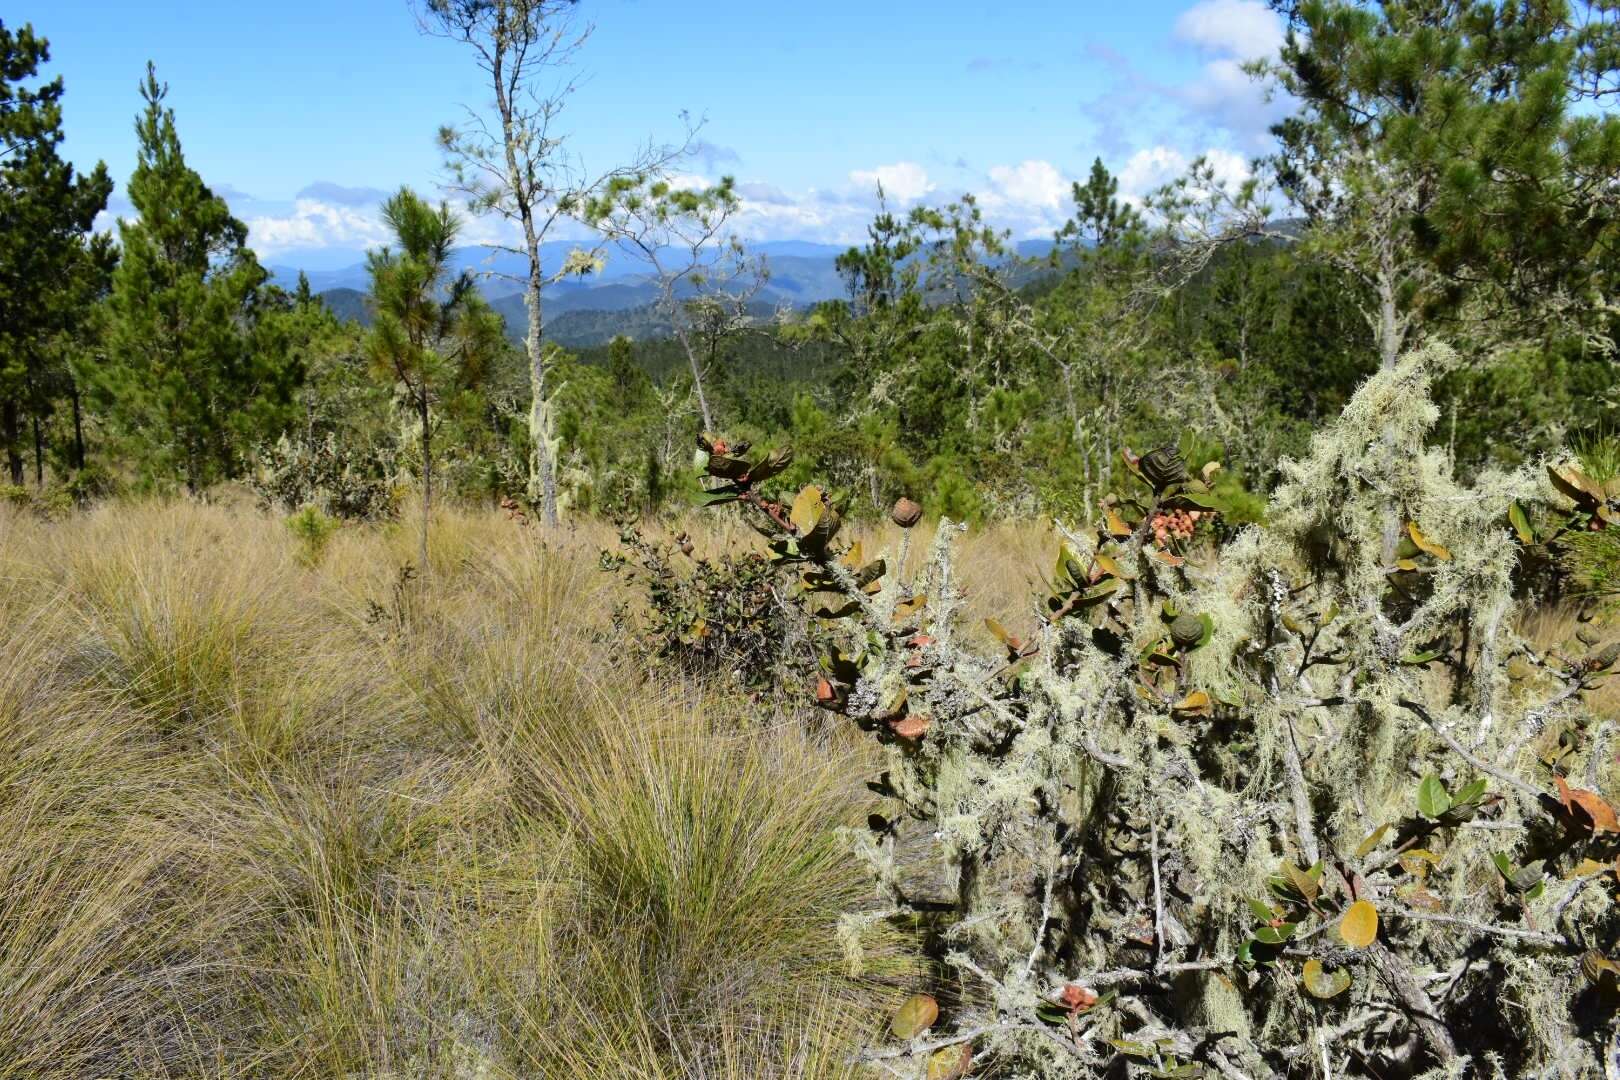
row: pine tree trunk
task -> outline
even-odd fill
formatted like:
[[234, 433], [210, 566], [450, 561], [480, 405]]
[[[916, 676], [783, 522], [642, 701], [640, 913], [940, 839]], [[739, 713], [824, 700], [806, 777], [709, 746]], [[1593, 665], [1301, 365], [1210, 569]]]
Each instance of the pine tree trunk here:
[[528, 321], [525, 345], [530, 367], [531, 387], [531, 404], [529, 422], [531, 454], [528, 494], [530, 502], [540, 505], [543, 523], [553, 527], [558, 523], [556, 468], [556, 444], [552, 412], [547, 396], [545, 361], [543, 353], [542, 269], [538, 237], [534, 234], [531, 221], [524, 220], [529, 270], [525, 294], [525, 305]]
[[420, 421], [422, 426], [420, 443], [422, 456], [421, 473], [422, 477], [420, 547], [420, 575], [425, 581], [429, 568], [429, 526], [431, 511], [432, 473], [430, 413], [427, 389], [423, 384], [416, 396]]
[[43, 434], [39, 417], [36, 415], [31, 418], [34, 449], [35, 479], [37, 489], [43, 489]]
[[85, 467], [85, 460], [86, 456], [82, 416], [81, 399], [75, 380], [70, 385], [70, 392], [73, 415], [74, 437], [74, 466], [77, 471], [82, 471]]
[[0, 408], [0, 440], [4, 441], [11, 485], [20, 486], [24, 483], [24, 463], [19, 449], [20, 429], [20, 412], [18, 402], [14, 398], [6, 400]]
[[1380, 369], [1384, 371], [1393, 370], [1398, 361], [1402, 336], [1399, 329], [1393, 272], [1387, 268], [1380, 271], [1377, 286], [1379, 297], [1378, 338], [1377, 345], [1380, 358]]
[[200, 454], [197, 444], [197, 438], [193, 435], [187, 437], [186, 487], [189, 495], [196, 496], [200, 490]]

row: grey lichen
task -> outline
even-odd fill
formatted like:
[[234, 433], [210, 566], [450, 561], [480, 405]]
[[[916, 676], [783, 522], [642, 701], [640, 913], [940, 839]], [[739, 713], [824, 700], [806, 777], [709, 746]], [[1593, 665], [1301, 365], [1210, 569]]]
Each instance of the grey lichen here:
[[[1047, 618], [991, 657], [967, 649], [953, 567], [956, 525], [942, 524], [919, 582], [883, 575], [880, 592], [834, 630], [860, 670], [842, 710], [885, 742], [888, 816], [926, 834], [931, 860], [898, 860], [892, 833], [854, 839], [893, 915], [930, 926], [950, 1009], [928, 1046], [965, 1042], [1001, 1076], [1082, 1077], [1133, 1062], [1162, 1076], [1601, 1076], [1613, 1021], [1615, 979], [1589, 958], [1614, 950], [1614, 836], [1579, 819], [1538, 754], [1551, 730], [1566, 734], [1557, 772], [1598, 799], [1604, 743], [1581, 701], [1588, 670], [1537, 654], [1513, 632], [1519, 543], [1508, 521], [1509, 504], [1546, 505], [1560, 497], [1530, 470], [1454, 479], [1444, 453], [1423, 446], [1434, 421], [1429, 383], [1454, 360], [1436, 345], [1369, 379], [1302, 460], [1286, 462], [1267, 520], [1201, 557], [1168, 560], [1148, 542], [1146, 525], [1072, 530]], [[1191, 488], [1159, 476], [1141, 501], [1142, 519]], [[1376, 911], [1371, 940], [1338, 928], [1355, 904]], [[853, 967], [868, 914], [839, 924]], [[776, 545], [782, 558], [799, 558], [790, 522]], [[1536, 679], [1514, 679], [1511, 662], [1530, 663]], [[1311, 983], [1318, 968], [1350, 979]]]

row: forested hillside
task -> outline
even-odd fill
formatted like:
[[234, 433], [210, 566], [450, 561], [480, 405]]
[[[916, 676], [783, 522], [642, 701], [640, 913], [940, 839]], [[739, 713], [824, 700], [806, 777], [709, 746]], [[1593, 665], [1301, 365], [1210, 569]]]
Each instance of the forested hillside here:
[[[445, 492], [473, 500], [531, 496], [535, 363], [560, 372], [551, 402], [561, 502], [576, 509], [649, 511], [691, 493], [683, 467], [707, 397], [711, 424], [756, 441], [789, 440], [799, 449], [795, 477], [821, 476], [850, 491], [855, 513], [874, 513], [904, 491], [955, 517], [1071, 511], [1089, 504], [1116, 479], [1120, 449], [1179, 442], [1198, 464], [1219, 458], [1234, 507], [1256, 507], [1284, 459], [1391, 353], [1439, 337], [1465, 358], [1437, 389], [1443, 420], [1432, 435], [1463, 468], [1521, 461], [1550, 446], [1607, 432], [1612, 411], [1613, 126], [1603, 106], [1600, 27], [1567, 31], [1553, 18], [1486, 45], [1461, 8], [1422, 16], [1329, 7], [1299, 15], [1342, 30], [1302, 42], [1271, 76], [1303, 100], [1257, 180], [1227, 189], [1197, 172], [1143, 204], [1121, 200], [1104, 161], [1072, 192], [1070, 221], [1051, 242], [1012, 241], [968, 199], [878, 217], [866, 242], [833, 259], [800, 249], [755, 253], [726, 230], [739, 198], [728, 184], [700, 193], [631, 185], [588, 193], [577, 214], [600, 225], [603, 248], [549, 242], [538, 350], [526, 341], [525, 259], [465, 252], [445, 260], [444, 287], [464, 276], [505, 322], [510, 340], [474, 364], [448, 358], [426, 392]], [[7, 113], [9, 214], [39, 223], [50, 243], [18, 242], [30, 229], [9, 226], [3, 440], [11, 485], [84, 497], [115, 490], [199, 489], [223, 479], [269, 484], [289, 503], [330, 502], [315, 479], [285, 471], [326, 446], [350, 473], [384, 486], [416, 472], [420, 443], [375, 352], [373, 267], [333, 291], [273, 284], [226, 205], [186, 163], [183, 118], [169, 111], [155, 73], [140, 87], [141, 163], [115, 235], [85, 231], [111, 186], [104, 176], [79, 176], [53, 155], [73, 112], [38, 40], [7, 31], [17, 105]], [[1410, 17], [1426, 26], [1401, 70], [1372, 61]], [[662, 264], [631, 261], [640, 243]]]

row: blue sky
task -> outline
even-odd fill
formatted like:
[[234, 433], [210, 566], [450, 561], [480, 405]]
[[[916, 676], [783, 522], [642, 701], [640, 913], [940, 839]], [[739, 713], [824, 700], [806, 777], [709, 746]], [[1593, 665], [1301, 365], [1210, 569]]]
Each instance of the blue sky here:
[[[819, 4], [656, 0], [585, 0], [580, 11], [596, 28], [580, 56], [584, 80], [566, 115], [573, 149], [592, 169], [612, 165], [645, 141], [676, 136], [681, 109], [706, 118], [704, 150], [684, 167], [693, 176], [735, 175], [749, 198], [740, 231], [754, 239], [853, 240], [860, 235], [880, 179], [893, 202], [940, 201], [972, 190], [996, 220], [1020, 235], [1043, 235], [1065, 215], [1068, 184], [1100, 154], [1133, 194], [1167, 180], [1196, 154], [1211, 153], [1227, 175], [1241, 175], [1247, 159], [1266, 148], [1265, 128], [1282, 111], [1238, 70], [1240, 61], [1275, 50], [1281, 30], [1261, 0], [1139, 0], [1132, 2], [1008, 0], [992, 5], [955, 0], [823, 0]], [[49, 73], [65, 77], [68, 153], [83, 166], [104, 159], [121, 182], [134, 166], [137, 84], [149, 57], [167, 83], [188, 159], [252, 228], [253, 243], [267, 259], [316, 267], [342, 265], [382, 238], [374, 212], [377, 193], [405, 183], [431, 190], [443, 176], [434, 131], [488, 98], [469, 55], [453, 43], [420, 35], [407, 0], [282, 0], [275, 4], [82, 0], [10, 0], [4, 21], [33, 24], [53, 45]], [[471, 226], [472, 239], [498, 237], [494, 221]]]

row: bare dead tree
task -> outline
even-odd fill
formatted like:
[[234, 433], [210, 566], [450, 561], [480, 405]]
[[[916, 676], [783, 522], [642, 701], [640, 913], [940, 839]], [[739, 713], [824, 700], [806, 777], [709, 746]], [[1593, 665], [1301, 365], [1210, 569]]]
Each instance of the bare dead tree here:
[[558, 122], [581, 82], [575, 61], [594, 28], [577, 20], [577, 0], [422, 0], [417, 19], [424, 32], [468, 45], [490, 82], [493, 110], [468, 107], [463, 124], [443, 126], [438, 137], [451, 174], [451, 187], [465, 196], [473, 212], [496, 214], [518, 227], [520, 242], [493, 246], [527, 260], [522, 274], [486, 273], [522, 283], [528, 324], [524, 340], [531, 380], [528, 496], [548, 525], [557, 523], [557, 434], [546, 378], [543, 311], [544, 288], [567, 276], [587, 273], [596, 264], [594, 252], [579, 248], [550, 271], [544, 264], [542, 246], [560, 224], [570, 219], [589, 198], [614, 179], [657, 171], [686, 152], [696, 129], [687, 121], [683, 141], [673, 144], [644, 143], [628, 163], [593, 174], [569, 148]]

